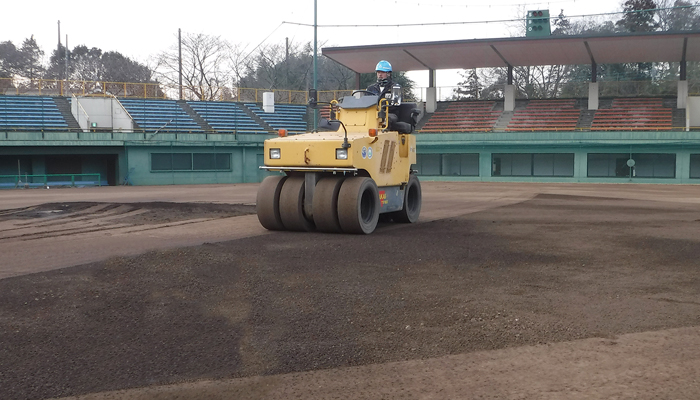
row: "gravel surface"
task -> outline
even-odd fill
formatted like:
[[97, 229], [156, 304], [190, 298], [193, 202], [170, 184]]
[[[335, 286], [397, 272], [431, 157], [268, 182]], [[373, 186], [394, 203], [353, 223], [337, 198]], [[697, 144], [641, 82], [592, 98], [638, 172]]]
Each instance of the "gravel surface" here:
[[[0, 280], [0, 399], [40, 399], [211, 379], [240, 378], [373, 365], [596, 338], [614, 340], [624, 334], [700, 326], [700, 245], [700, 205], [664, 202], [543, 194], [529, 201], [475, 213], [410, 225], [383, 224], [369, 236], [279, 232], [231, 241], [163, 250]], [[251, 211], [250, 206], [232, 207], [153, 203], [141, 214], [124, 217], [143, 224], [187, 218], [213, 218]], [[65, 219], [97, 205], [83, 203], [5, 211], [1, 218], [49, 218], [41, 211], [60, 210]]]

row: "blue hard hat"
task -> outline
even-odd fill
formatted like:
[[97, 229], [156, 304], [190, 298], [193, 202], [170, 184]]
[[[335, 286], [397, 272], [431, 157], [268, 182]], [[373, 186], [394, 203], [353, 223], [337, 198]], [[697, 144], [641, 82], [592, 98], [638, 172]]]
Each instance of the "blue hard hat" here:
[[384, 60], [380, 60], [376, 66], [376, 71], [391, 72], [392, 72], [392, 68], [391, 64], [388, 61]]

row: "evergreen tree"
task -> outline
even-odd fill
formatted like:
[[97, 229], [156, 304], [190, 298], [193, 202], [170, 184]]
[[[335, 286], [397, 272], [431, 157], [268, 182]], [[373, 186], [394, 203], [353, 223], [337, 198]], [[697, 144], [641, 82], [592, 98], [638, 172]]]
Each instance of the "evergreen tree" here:
[[552, 24], [554, 28], [551, 33], [552, 36], [559, 36], [572, 34], [571, 33], [572, 26], [571, 23], [564, 14], [564, 10], [562, 8], [557, 18], [553, 20]]
[[12, 78], [14, 74], [19, 74], [22, 57], [21, 54], [16, 47], [11, 41], [7, 41], [3, 42], [0, 42], [0, 78]]
[[472, 69], [468, 71], [466, 70], [459, 72], [459, 74], [464, 80], [458, 83], [458, 87], [454, 91], [453, 100], [459, 100], [467, 99], [474, 100], [479, 100], [481, 96], [480, 95], [482, 89], [476, 69]]
[[659, 28], [659, 24], [655, 20], [656, 3], [652, 0], [627, 0], [623, 6], [624, 15], [623, 18], [617, 21], [616, 25], [621, 32], [651, 32], [655, 31]]
[[20, 70], [19, 74], [32, 80], [43, 77], [44, 69], [42, 65], [42, 59], [44, 52], [39, 47], [33, 35], [29, 38], [25, 39], [20, 50], [21, 56], [21, 63], [19, 68]]
[[27, 78], [31, 80], [41, 78], [44, 70], [42, 64], [43, 51], [40, 49], [33, 36], [24, 40], [21, 48], [18, 49], [11, 41], [0, 42], [0, 78], [9, 78], [16, 77]]

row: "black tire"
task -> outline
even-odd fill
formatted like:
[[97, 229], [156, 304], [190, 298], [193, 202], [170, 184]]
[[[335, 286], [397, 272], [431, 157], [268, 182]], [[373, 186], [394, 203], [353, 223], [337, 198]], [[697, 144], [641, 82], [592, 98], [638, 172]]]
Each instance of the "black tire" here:
[[312, 231], [314, 228], [313, 222], [306, 219], [304, 211], [305, 185], [305, 180], [304, 176], [294, 176], [289, 178], [284, 182], [280, 194], [279, 207], [281, 220], [286, 230], [294, 231]]
[[339, 194], [344, 177], [328, 177], [320, 180], [316, 186], [313, 199], [313, 218], [317, 230], [321, 232], [334, 233], [338, 233], [342, 232], [338, 217], [338, 200]]
[[416, 175], [411, 174], [407, 185], [405, 189], [403, 206], [402, 210], [392, 213], [392, 217], [396, 222], [403, 223], [413, 223], [417, 221], [420, 214], [422, 203], [422, 192], [420, 183]]
[[375, 229], [377, 225], [379, 217], [379, 196], [377, 186], [373, 179], [365, 177], [353, 177], [347, 179], [343, 182], [339, 193], [338, 208], [338, 215], [340, 225], [344, 233], [367, 234], [372, 233]]
[[280, 216], [279, 205], [280, 193], [283, 185], [287, 177], [282, 174], [277, 176], [269, 176], [264, 179], [258, 188], [256, 199], [256, 212], [261, 225], [268, 230], [283, 230], [285, 229]]

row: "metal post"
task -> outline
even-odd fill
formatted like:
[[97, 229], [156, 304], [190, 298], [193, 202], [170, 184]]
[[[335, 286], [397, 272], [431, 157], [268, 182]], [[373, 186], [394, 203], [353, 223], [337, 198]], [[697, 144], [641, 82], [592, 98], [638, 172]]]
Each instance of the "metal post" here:
[[179, 64], [179, 99], [183, 101], [183, 95], [182, 74], [182, 47], [181, 34], [181, 30], [179, 27], [178, 32], [178, 42], [179, 54], [178, 58]]
[[68, 81], [69, 77], [68, 55], [68, 36], [66, 33], [66, 39], [65, 56], [65, 73], [66, 81]]
[[[58, 43], [57, 52], [57, 56], [60, 57], [61, 40], [60, 27], [60, 20], [58, 20]], [[57, 78], [61, 79], [60, 73], [59, 71], [59, 77]]]
[[[318, 90], [317, 85], [317, 0], [314, 0], [314, 43], [313, 66], [313, 89]], [[318, 123], [318, 109], [314, 108], [313, 128], [316, 132]]]

